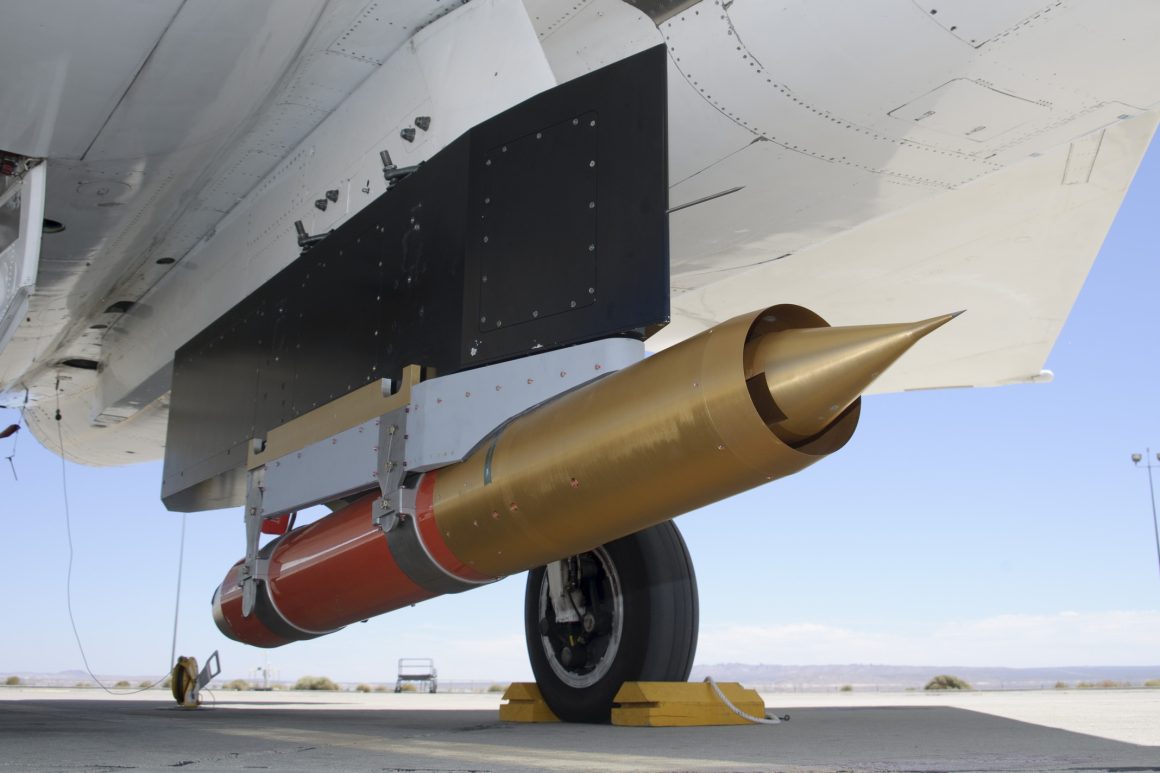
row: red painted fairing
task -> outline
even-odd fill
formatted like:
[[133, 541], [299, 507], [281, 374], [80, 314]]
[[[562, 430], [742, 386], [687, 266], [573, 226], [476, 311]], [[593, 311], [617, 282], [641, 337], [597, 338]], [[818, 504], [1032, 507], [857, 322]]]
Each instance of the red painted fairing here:
[[248, 617], [242, 617], [242, 592], [238, 584], [238, 576], [243, 562], [239, 561], [230, 569], [218, 590], [216, 596], [222, 619], [229, 630], [222, 631], [236, 640], [255, 646], [270, 648], [284, 645], [289, 641], [270, 632], [257, 616], [252, 614]]
[[288, 535], [271, 556], [269, 574], [272, 601], [284, 617], [295, 626], [311, 632], [322, 633], [433, 597], [432, 593], [419, 587], [405, 575], [394, 560], [382, 530], [372, 523], [371, 506], [378, 495], [374, 492], [337, 512]]

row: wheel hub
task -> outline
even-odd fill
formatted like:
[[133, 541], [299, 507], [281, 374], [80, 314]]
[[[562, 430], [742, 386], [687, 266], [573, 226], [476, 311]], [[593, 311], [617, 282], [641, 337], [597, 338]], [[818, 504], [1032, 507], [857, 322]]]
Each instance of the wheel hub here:
[[549, 587], [546, 575], [541, 585], [538, 604], [540, 639], [548, 664], [559, 679], [573, 688], [583, 688], [595, 684], [608, 672], [618, 653], [623, 627], [623, 597], [620, 580], [614, 564], [603, 547], [565, 560], [564, 582], [567, 594], [576, 607], [579, 622], [558, 622], [549, 597]]

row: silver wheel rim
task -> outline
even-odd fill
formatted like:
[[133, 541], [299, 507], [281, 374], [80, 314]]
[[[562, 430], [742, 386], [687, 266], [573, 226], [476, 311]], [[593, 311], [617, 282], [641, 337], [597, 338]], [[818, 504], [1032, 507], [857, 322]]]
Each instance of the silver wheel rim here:
[[[604, 548], [600, 547], [590, 552], [600, 565], [607, 585], [608, 597], [602, 608], [609, 610], [611, 615], [611, 629], [608, 635], [608, 644], [599, 661], [588, 671], [580, 672], [570, 669], [561, 662], [550, 638], [541, 634], [540, 639], [545, 657], [555, 676], [567, 686], [578, 689], [590, 687], [606, 676], [616, 659], [623, 631], [623, 596], [619, 579], [615, 566]], [[544, 620], [549, 612], [548, 583], [546, 573], [541, 582], [538, 603], [538, 620]]]

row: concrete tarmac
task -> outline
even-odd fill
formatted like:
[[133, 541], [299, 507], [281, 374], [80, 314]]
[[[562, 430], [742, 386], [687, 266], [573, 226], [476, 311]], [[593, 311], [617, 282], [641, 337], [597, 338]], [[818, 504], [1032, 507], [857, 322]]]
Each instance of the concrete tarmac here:
[[96, 690], [0, 688], [0, 770], [35, 771], [189, 770], [202, 771], [274, 770], [285, 771], [621, 771], [1160, 771], [1160, 690], [1018, 692], [935, 695], [919, 693], [765, 694], [770, 710], [790, 712], [792, 721], [782, 725], [702, 728], [627, 728], [599, 726], [507, 724], [498, 721], [496, 695], [441, 695], [263, 692], [208, 694], [206, 707], [192, 711], [179, 709], [159, 691], [113, 698]]

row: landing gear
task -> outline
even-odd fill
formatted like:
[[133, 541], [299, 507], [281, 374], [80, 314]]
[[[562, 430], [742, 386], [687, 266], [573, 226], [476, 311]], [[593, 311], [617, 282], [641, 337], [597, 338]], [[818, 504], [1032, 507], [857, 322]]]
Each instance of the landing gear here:
[[674, 524], [666, 522], [557, 563], [554, 567], [540, 567], [529, 572], [525, 601], [525, 631], [531, 666], [543, 698], [556, 715], [565, 721], [598, 723], [609, 722], [613, 698], [625, 681], [686, 681], [693, 663], [698, 633], [698, 604], [695, 575], [685, 543]]

